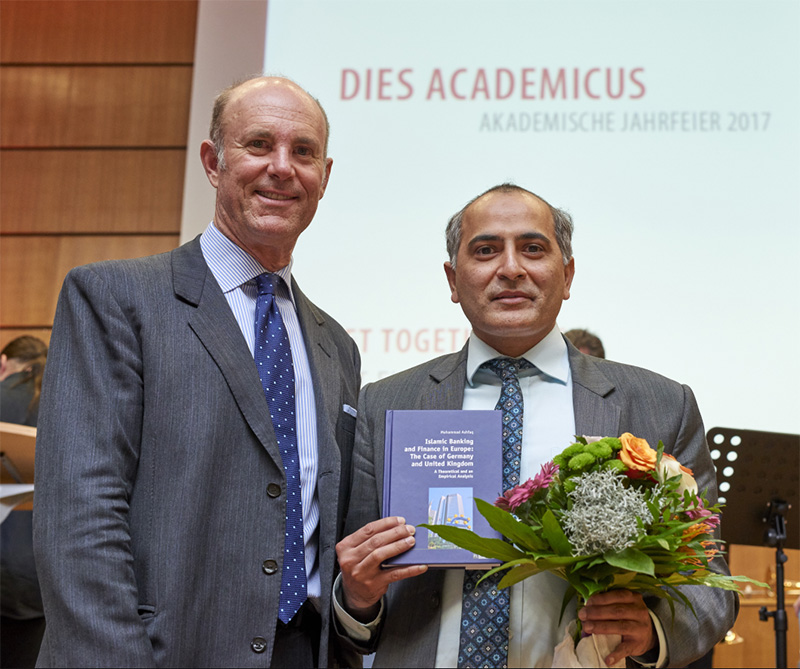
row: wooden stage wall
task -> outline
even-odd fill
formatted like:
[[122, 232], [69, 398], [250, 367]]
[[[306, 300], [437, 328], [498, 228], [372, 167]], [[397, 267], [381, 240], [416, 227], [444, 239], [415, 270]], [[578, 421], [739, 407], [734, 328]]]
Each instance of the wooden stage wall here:
[[138, 0], [132, 3], [113, 0], [3, 0], [0, 16], [0, 212], [0, 347], [21, 334], [34, 334], [48, 342], [57, 298], [65, 273], [75, 266], [99, 260], [141, 256], [169, 250], [178, 245], [197, 14], [197, 0]]

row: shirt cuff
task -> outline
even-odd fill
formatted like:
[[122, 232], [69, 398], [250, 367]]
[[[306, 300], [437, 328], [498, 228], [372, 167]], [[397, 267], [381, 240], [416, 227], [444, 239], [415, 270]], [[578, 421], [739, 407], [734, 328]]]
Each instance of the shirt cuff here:
[[333, 591], [333, 603], [336, 620], [342, 632], [350, 639], [360, 645], [367, 645], [371, 641], [378, 630], [384, 613], [384, 602], [381, 598], [379, 611], [375, 619], [368, 623], [361, 623], [347, 613], [344, 607], [343, 600], [342, 584], [341, 581], [342, 577], [340, 573], [335, 580]]
[[[666, 666], [667, 660], [667, 647], [666, 638], [660, 620], [651, 610], [647, 609], [650, 616], [657, 635], [657, 646], [649, 651], [646, 655], [631, 658], [644, 667], [654, 667], [658, 669]], [[653, 660], [657, 649], [657, 657], [654, 662]]]

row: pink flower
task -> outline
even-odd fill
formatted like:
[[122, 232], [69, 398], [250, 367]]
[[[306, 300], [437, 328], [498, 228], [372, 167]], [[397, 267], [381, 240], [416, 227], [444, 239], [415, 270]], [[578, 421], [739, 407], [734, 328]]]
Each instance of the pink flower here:
[[494, 503], [495, 506], [502, 509], [506, 511], [510, 511], [511, 509], [508, 500], [507, 495], [511, 494], [512, 490], [508, 490], [503, 496], [499, 496]]
[[542, 465], [540, 472], [534, 479], [534, 484], [540, 489], [549, 487], [558, 471], [558, 465], [551, 461]]
[[712, 529], [718, 527], [720, 523], [720, 519], [719, 516], [706, 509], [703, 504], [703, 500], [698, 497], [698, 507], [691, 509], [686, 512], [687, 516], [692, 520], [701, 520]]
[[539, 475], [538, 473], [534, 479], [529, 479], [524, 483], [516, 486], [508, 490], [494, 502], [496, 506], [507, 511], [514, 511], [520, 506], [532, 498], [537, 491], [547, 488], [551, 484], [554, 477], [558, 470], [558, 466], [553, 461], [542, 465]]
[[526, 482], [513, 488], [510, 492], [511, 493], [508, 498], [509, 505], [512, 511], [516, 510], [519, 506], [530, 499], [536, 492], [538, 488], [535, 485], [535, 481], [529, 478]]

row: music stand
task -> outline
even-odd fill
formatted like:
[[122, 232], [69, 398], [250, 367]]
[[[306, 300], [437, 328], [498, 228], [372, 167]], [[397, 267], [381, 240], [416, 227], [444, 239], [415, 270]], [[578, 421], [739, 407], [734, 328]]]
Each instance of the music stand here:
[[759, 614], [762, 621], [774, 617], [776, 657], [776, 668], [786, 668], [786, 636], [787, 624], [784, 596], [784, 564], [787, 558], [782, 548], [800, 548], [800, 532], [786, 532], [786, 516], [791, 514], [795, 519], [800, 505], [800, 435], [764, 432], [726, 428], [713, 428], [707, 432], [708, 443], [715, 466], [720, 498], [725, 504], [721, 529], [722, 537], [728, 544], [734, 543], [757, 546], [769, 545], [776, 548], [776, 610], [769, 612], [763, 606]]

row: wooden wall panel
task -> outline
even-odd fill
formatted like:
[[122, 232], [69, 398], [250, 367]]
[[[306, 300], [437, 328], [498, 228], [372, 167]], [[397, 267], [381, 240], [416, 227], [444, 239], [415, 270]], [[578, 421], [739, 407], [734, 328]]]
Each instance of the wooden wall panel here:
[[0, 143], [4, 147], [185, 147], [187, 139], [192, 66], [133, 66], [127, 67], [95, 66], [4, 66], [0, 75], [0, 116], [4, 120], [0, 129]]
[[52, 325], [57, 299], [64, 277], [72, 267], [104, 259], [133, 258], [168, 251], [176, 247], [179, 240], [179, 235], [166, 235], [88, 236], [5, 236], [0, 240], [3, 262], [0, 266], [0, 322], [7, 328], [32, 328]]
[[162, 62], [191, 64], [193, 60], [197, 2], [192, 0], [3, 0], [0, 39], [0, 60], [5, 63], [151, 63]]
[[186, 150], [180, 149], [152, 150], [122, 150], [25, 150], [3, 151], [0, 173], [0, 232], [26, 234], [90, 232], [97, 233], [142, 233], [151, 232], [179, 234]]
[[[741, 668], [775, 667], [775, 639], [773, 618], [765, 622], [760, 621], [758, 612], [761, 606], [766, 606], [770, 612], [776, 609], [775, 594], [752, 589], [740, 598], [741, 609], [733, 630], [736, 634], [732, 644], [720, 643], [715, 648], [714, 667]], [[774, 585], [775, 575], [775, 550], [767, 547], [734, 544], [729, 547], [728, 562], [732, 573], [743, 575]], [[800, 655], [800, 633], [798, 619], [791, 606], [800, 594], [800, 550], [784, 549], [788, 560], [784, 566], [785, 597], [788, 627], [787, 634], [787, 663], [789, 667], [797, 666]]]
[[104, 259], [140, 256], [169, 250], [178, 244], [198, 2], [191, 0], [0, 0], [0, 162], [0, 344], [27, 332], [48, 340], [58, 292], [65, 274], [74, 266]]

